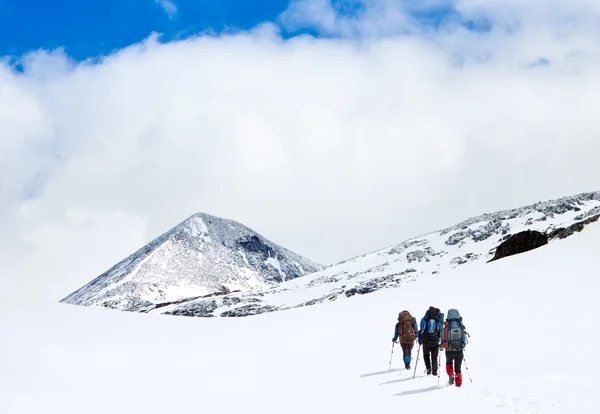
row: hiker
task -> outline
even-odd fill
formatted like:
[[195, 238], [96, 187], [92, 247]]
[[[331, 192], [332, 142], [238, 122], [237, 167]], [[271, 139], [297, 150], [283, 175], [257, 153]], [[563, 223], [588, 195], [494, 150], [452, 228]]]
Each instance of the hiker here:
[[455, 384], [459, 388], [462, 384], [462, 377], [461, 366], [464, 356], [463, 351], [468, 343], [468, 335], [462, 322], [462, 317], [457, 309], [449, 309], [444, 326], [442, 346], [445, 350], [446, 358], [446, 370], [449, 377], [449, 385]]
[[395, 334], [392, 341], [395, 343], [400, 343], [403, 351], [403, 359], [405, 364], [405, 368], [409, 370], [412, 357], [412, 351], [417, 335], [417, 327], [416, 318], [412, 317], [409, 311], [404, 310], [399, 314], [397, 323], [395, 326]]
[[418, 333], [418, 343], [423, 346], [423, 352], [427, 375], [438, 376], [438, 360], [440, 341], [440, 333], [442, 330], [442, 324], [439, 317], [440, 309], [430, 306], [426, 312], [420, 323], [420, 329]]

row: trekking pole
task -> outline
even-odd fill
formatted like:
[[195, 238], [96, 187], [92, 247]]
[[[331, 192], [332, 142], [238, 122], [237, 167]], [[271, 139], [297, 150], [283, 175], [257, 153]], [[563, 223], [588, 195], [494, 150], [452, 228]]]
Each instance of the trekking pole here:
[[418, 352], [416, 361], [415, 362], [415, 367], [414, 371], [413, 378], [414, 379], [416, 375], [416, 371], [419, 359], [420, 352], [421, 346], [421, 344], [419, 344]]
[[437, 370], [438, 376], [438, 390], [440, 387], [441, 369], [441, 351], [442, 353], [441, 348], [438, 351], [438, 372]]
[[391, 371], [391, 367], [393, 355], [393, 351], [395, 343], [394, 341], [393, 343], [391, 353], [391, 355], [389, 365], [389, 371]]
[[467, 371], [469, 378], [469, 379], [472, 384], [472, 381], [468, 367], [465, 356], [464, 355], [464, 350], [463, 352], [463, 361], [465, 365], [465, 367], [467, 370]]

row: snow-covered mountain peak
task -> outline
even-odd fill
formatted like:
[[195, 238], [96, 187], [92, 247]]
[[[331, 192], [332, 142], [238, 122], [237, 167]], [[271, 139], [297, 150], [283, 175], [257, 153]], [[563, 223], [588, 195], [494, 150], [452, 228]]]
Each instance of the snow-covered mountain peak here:
[[245, 291], [258, 288], [264, 288], [320, 270], [322, 266], [270, 241], [251, 229], [237, 222], [198, 212], [177, 225], [75, 292], [65, 298], [60, 302], [89, 306], [95, 305], [124, 310], [139, 311], [179, 301], [218, 294], [226, 294], [232, 291]]
[[600, 215], [600, 192], [592, 192], [533, 204], [523, 207], [479, 215], [444, 229], [425, 234], [373, 252], [346, 260], [304, 277], [273, 286], [261, 292], [232, 293], [218, 298], [198, 299], [151, 311], [177, 315], [200, 316], [244, 316], [340, 300], [386, 288], [397, 287], [429, 275], [448, 272], [460, 266], [483, 261], [487, 262], [493, 258], [497, 247], [511, 235], [527, 230], [534, 230], [543, 233], [553, 240], [555, 235], [560, 235], [562, 229], [571, 228], [563, 234], [572, 234], [573, 228], [582, 228], [585, 222], [597, 219]]
[[180, 224], [178, 231], [180, 234], [184, 233], [193, 238], [197, 238], [201, 239], [205, 241], [211, 241], [209, 234], [209, 230], [206, 224], [205, 220], [207, 215], [203, 213], [197, 213], [192, 216]]
[[[196, 213], [184, 221], [174, 229], [172, 237], [183, 239], [187, 238], [190, 241], [213, 242], [234, 249], [240, 249], [246, 252], [263, 254], [266, 261], [270, 258], [275, 259], [278, 253], [274, 248], [276, 245], [263, 238], [260, 234], [238, 222], [203, 213]], [[293, 256], [297, 256], [296, 254], [280, 246], [278, 250], [284, 251]]]

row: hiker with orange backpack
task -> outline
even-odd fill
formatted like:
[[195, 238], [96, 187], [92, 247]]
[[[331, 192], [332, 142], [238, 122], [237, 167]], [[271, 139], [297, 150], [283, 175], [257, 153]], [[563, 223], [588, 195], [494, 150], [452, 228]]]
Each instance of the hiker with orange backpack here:
[[442, 348], [445, 349], [446, 357], [446, 370], [449, 377], [449, 384], [457, 387], [461, 387], [462, 383], [462, 376], [461, 367], [464, 357], [464, 350], [468, 342], [468, 335], [462, 322], [462, 317], [457, 309], [449, 309], [447, 317], [444, 323], [444, 327], [442, 343]]
[[403, 358], [406, 370], [410, 370], [410, 363], [412, 359], [412, 350], [414, 346], [414, 343], [417, 338], [417, 334], [418, 330], [417, 325], [416, 318], [412, 317], [409, 311], [403, 310], [398, 317], [398, 321], [395, 326], [395, 334], [392, 341], [395, 343], [400, 343], [403, 351]]

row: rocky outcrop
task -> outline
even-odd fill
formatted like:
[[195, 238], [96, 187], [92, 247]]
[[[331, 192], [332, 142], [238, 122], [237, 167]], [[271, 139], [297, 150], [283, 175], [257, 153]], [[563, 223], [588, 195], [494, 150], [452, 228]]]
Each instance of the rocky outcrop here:
[[553, 231], [548, 235], [550, 241], [556, 238], [563, 239], [572, 235], [576, 232], [582, 231], [585, 226], [591, 223], [596, 222], [600, 218], [600, 214], [597, 214], [586, 219], [573, 224], [565, 228], [558, 228]]
[[539, 231], [531, 230], [525, 230], [527, 231], [520, 232], [510, 236], [496, 248], [496, 251], [494, 256], [489, 262], [513, 255], [529, 251], [547, 244], [548, 242], [548, 235]]
[[[600, 214], [590, 216], [588, 214], [586, 219], [572, 224], [566, 227], [561, 227], [551, 230], [547, 233], [543, 233], [535, 230], [528, 230], [505, 237], [503, 242], [497, 247], [494, 257], [489, 262], [505, 257], [535, 249], [542, 246], [555, 239], [564, 239], [574, 234], [583, 230], [586, 225], [598, 221]], [[598, 207], [591, 211], [598, 212]], [[575, 219], [583, 217], [582, 214]]]
[[222, 317], [242, 317], [256, 315], [267, 312], [273, 312], [279, 310], [279, 308], [272, 306], [264, 306], [254, 304], [250, 305], [246, 305], [238, 308], [223, 312], [219, 315]]
[[210, 301], [197, 302], [192, 305], [188, 305], [172, 310], [166, 312], [163, 314], [170, 315], [180, 316], [201, 317], [212, 317], [216, 316], [213, 313], [218, 307], [216, 300], [212, 300]]

